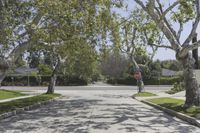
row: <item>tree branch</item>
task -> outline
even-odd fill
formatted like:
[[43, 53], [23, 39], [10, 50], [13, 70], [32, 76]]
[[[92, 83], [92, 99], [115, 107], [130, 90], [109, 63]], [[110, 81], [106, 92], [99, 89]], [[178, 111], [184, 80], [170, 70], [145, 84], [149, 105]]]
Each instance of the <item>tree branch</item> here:
[[150, 4], [149, 4], [146, 6], [143, 4], [141, 0], [135, 0], [135, 2], [141, 6], [152, 18], [155, 22], [165, 35], [169, 41], [171, 45], [171, 48], [173, 48], [173, 50], [178, 51], [180, 48], [181, 50], [181, 48], [178, 41], [177, 40], [176, 35], [174, 35], [174, 34], [167, 25], [166, 22], [167, 21], [164, 21], [162, 17], [161, 19], [159, 15], [155, 13], [154, 9], [155, 3], [153, 4], [151, 3], [156, 1], [154, 0], [155, 1], [151, 0], [150, 0]]
[[132, 37], [131, 44], [134, 48], [135, 42], [134, 44], [135, 37], [136, 39], [137, 28], [133, 28], [133, 32]]
[[[177, 39], [176, 32], [171, 26], [167, 20], [165, 16], [166, 15], [168, 11], [164, 13], [162, 7], [162, 3], [161, 5], [160, 0], [156, 0], [159, 6], [160, 12], [158, 12], [158, 13], [160, 17], [160, 19], [163, 19], [166, 25], [169, 29], [173, 35], [177, 40], [179, 43], [179, 40]], [[171, 11], [172, 6], [170, 9]], [[178, 1], [178, 3], [179, 3], [179, 2]]]
[[160, 45], [152, 43], [150, 43], [147, 45], [154, 46], [160, 48], [165, 48], [169, 49], [174, 50], [171, 46], [167, 45]]
[[163, 12], [163, 16], [166, 16], [167, 13], [179, 4], [179, 1], [174, 2], [171, 6], [170, 6]]
[[143, 10], [147, 11], [146, 7], [141, 0], [135, 0], [136, 3], [140, 5], [143, 9]]
[[[8, 58], [10, 60], [13, 62], [15, 62], [19, 55], [25, 51], [26, 50], [27, 50], [31, 41], [31, 37], [30, 36], [29, 40], [26, 41], [20, 44], [15, 48], [13, 50], [9, 55]], [[31, 25], [37, 25], [38, 25], [42, 17], [42, 14], [39, 12], [36, 17], [35, 17], [31, 23], [32, 24], [27, 26], [28, 29], [25, 30], [27, 31], [23, 34], [22, 35], [22, 36], [26, 36], [25, 35], [26, 32], [28, 36], [29, 33], [29, 36], [33, 35], [34, 31], [35, 30], [33, 30]]]
[[134, 50], [132, 48], [131, 54], [130, 52], [129, 56], [131, 60], [131, 61], [136, 68], [137, 69], [139, 69], [139, 67], [134, 57]]
[[183, 57], [190, 51], [198, 48], [199, 46], [200, 48], [200, 40], [190, 45], [188, 45], [184, 46], [180, 52], [179, 56], [182, 57]]
[[193, 24], [192, 29], [188, 37], [183, 44], [183, 46], [189, 45], [189, 44], [191, 41], [196, 32], [198, 26], [200, 21], [200, 4], [199, 0], [195, 0], [196, 7], [197, 15], [195, 19], [195, 22]]
[[183, 23], [179, 22], [180, 26], [180, 27], [177, 34], [177, 39], [179, 40], [181, 36], [181, 34], [183, 30]]

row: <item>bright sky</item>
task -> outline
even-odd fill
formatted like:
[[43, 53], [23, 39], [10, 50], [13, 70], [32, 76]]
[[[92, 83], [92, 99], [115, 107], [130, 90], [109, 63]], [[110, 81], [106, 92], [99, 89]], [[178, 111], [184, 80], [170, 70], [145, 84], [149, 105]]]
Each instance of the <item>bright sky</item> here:
[[[175, 52], [169, 49], [161, 48], [160, 47], [156, 54], [154, 58], [154, 60], [158, 59], [160, 60], [175, 59]], [[128, 11], [122, 10], [118, 11], [119, 13], [126, 17], [128, 17], [131, 10], [133, 10], [136, 5], [134, 1], [135, 0], [124, 0], [128, 5]], [[184, 24], [184, 29], [182, 33], [181, 40], [181, 42], [184, 42], [186, 38], [189, 34], [191, 30], [192, 24], [193, 23], [189, 23], [185, 25]], [[197, 29], [197, 33], [198, 33], [197, 39], [200, 39], [200, 24]], [[174, 0], [169, 0], [165, 2], [165, 5], [168, 5], [174, 2]], [[177, 31], [179, 27], [180, 26], [174, 23], [172, 26], [173, 26]], [[199, 56], [200, 54], [200, 47], [199, 49]]]

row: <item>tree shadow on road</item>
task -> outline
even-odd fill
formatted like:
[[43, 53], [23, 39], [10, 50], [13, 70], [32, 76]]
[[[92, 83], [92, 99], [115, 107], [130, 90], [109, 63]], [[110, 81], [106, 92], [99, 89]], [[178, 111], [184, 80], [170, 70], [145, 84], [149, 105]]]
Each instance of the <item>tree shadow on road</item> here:
[[[34, 110], [25, 112], [21, 114], [0, 121], [0, 132], [5, 133], [6, 131], [15, 132], [13, 131], [24, 132], [35, 132], [62, 133], [94, 133], [97, 131], [101, 131], [101, 133], [108, 132], [114, 128], [121, 133], [126, 132], [143, 132], [147, 131], [151, 132], [166, 132], [161, 129], [165, 128], [170, 130], [165, 131], [167, 132], [178, 132], [185, 133], [192, 132], [196, 130], [196, 128], [192, 126], [188, 126], [185, 122], [178, 121], [172, 117], [160, 112], [160, 111], [150, 108], [143, 104], [132, 102], [131, 104], [127, 103], [115, 102], [114, 101], [110, 103], [100, 99], [103, 98], [102, 97], [115, 100], [121, 98], [127, 98], [126, 96], [122, 97], [114, 95], [107, 95], [105, 96], [101, 95], [96, 99], [88, 99], [84, 98], [71, 100], [60, 100], [48, 105], [43, 106], [39, 109]], [[128, 100], [132, 100], [131, 98]]]

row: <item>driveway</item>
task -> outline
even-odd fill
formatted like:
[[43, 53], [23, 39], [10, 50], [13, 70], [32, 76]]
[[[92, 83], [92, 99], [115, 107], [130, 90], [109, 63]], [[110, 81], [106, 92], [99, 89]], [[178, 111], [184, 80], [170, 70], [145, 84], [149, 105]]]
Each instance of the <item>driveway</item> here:
[[135, 100], [130, 97], [130, 96], [137, 91], [129, 90], [111, 90], [107, 89], [103, 90], [61, 90], [56, 92], [61, 93], [64, 97], [50, 105], [46, 105], [38, 109], [26, 112], [0, 121], [0, 133], [136, 133], [138, 132], [145, 133], [200, 133], [200, 129], [176, 118], [168, 115], [162, 112], [142, 103]]

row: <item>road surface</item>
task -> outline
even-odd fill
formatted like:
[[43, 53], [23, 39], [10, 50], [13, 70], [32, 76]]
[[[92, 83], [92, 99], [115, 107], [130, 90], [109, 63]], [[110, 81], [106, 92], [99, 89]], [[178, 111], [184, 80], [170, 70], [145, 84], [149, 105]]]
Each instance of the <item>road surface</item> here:
[[[147, 105], [146, 105], [131, 98], [131, 95], [137, 91], [133, 89], [131, 90], [121, 88], [121, 91], [117, 86], [117, 89], [113, 87], [108, 87], [95, 87], [94, 91], [88, 90], [80, 90], [80, 87], [71, 89], [56, 89], [56, 92], [62, 94], [63, 98], [49, 105], [42, 106], [41, 108], [23, 113], [0, 121], [0, 133], [138, 133], [200, 133], [200, 128], [191, 125], [185, 122], [174, 117], [168, 115]], [[96, 88], [101, 88], [99, 90]]]

